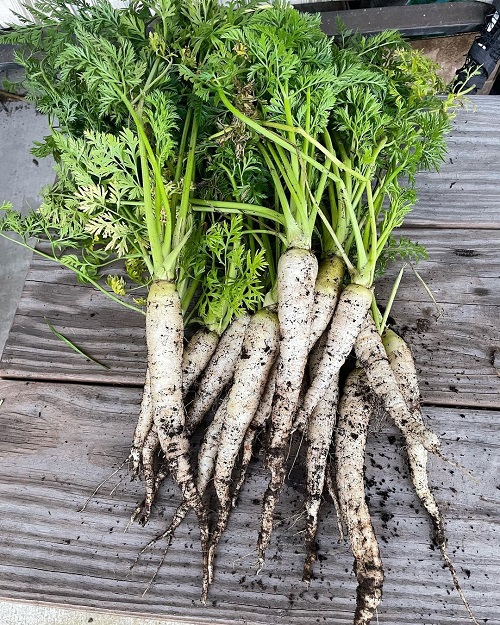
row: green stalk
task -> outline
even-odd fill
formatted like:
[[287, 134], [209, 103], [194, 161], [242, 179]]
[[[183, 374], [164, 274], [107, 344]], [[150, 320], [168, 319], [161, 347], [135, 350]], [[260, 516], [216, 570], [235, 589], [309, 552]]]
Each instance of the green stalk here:
[[373, 282], [376, 263], [378, 255], [377, 252], [377, 225], [372, 193], [371, 182], [366, 183], [366, 190], [369, 213], [369, 221], [371, 233], [371, 244], [369, 249], [368, 262], [370, 287]]
[[357, 217], [346, 190], [345, 186], [342, 181], [341, 188], [341, 197], [344, 203], [352, 230], [353, 235], [356, 243], [356, 247], [358, 255], [358, 268], [364, 267], [367, 263], [367, 257], [363, 239]]
[[144, 96], [151, 86], [154, 79], [154, 75], [155, 75], [160, 63], [161, 59], [157, 57], [140, 93], [132, 102], [132, 106], [138, 104], [144, 97]]
[[343, 260], [347, 269], [352, 277], [356, 272], [355, 266], [351, 262], [346, 253], [343, 246], [339, 240], [328, 219], [319, 206], [317, 209], [317, 213], [324, 225], [324, 226], [332, 239], [337, 249], [337, 253]]
[[265, 254], [266, 258], [269, 277], [271, 284], [273, 284], [276, 282], [276, 278], [275, 265], [273, 251], [270, 239], [268, 230], [264, 226], [261, 219], [259, 219], [259, 224], [261, 227], [261, 232], [262, 236], [260, 239], [260, 247], [265, 250]]
[[183, 290], [182, 294], [180, 294], [181, 298], [181, 307], [184, 315], [186, 313], [192, 301], [200, 282], [200, 279], [191, 279], [189, 282], [189, 287]]
[[[311, 133], [311, 101], [310, 86], [306, 90], [306, 102], [305, 125], [305, 131], [309, 136]], [[310, 155], [310, 149], [311, 145], [306, 139], [302, 150], [308, 155]], [[312, 173], [312, 168], [310, 163], [308, 163], [306, 169], [306, 174], [309, 178]], [[327, 162], [331, 161], [327, 158]]]
[[191, 198], [191, 204], [195, 210], [200, 211], [206, 209], [218, 210], [224, 213], [250, 214], [256, 217], [260, 217], [268, 219], [285, 227], [285, 218], [278, 211], [259, 205], [240, 202], [223, 201], [215, 200], [203, 200], [195, 198]]
[[191, 122], [191, 118], [193, 114], [192, 108], [190, 107], [187, 112], [179, 149], [179, 156], [178, 156], [174, 180], [177, 184], [179, 182], [182, 176], [182, 170], [184, 159], [185, 152], [189, 134], [189, 129]]
[[162, 217], [161, 204], [161, 198], [157, 183], [155, 182], [155, 217], [158, 228], [158, 232], [160, 240], [164, 240], [163, 232], [164, 230], [164, 225]]
[[[262, 122], [263, 127], [275, 128], [279, 130], [288, 131], [291, 129], [296, 133], [301, 135], [322, 153], [323, 153], [325, 157], [333, 161], [340, 170], [359, 180], [364, 181], [366, 180], [363, 175], [346, 164], [346, 162], [350, 162], [350, 160], [345, 153], [345, 161], [340, 160], [318, 141], [300, 127], [291, 127], [287, 125], [276, 122]], [[319, 163], [306, 154], [302, 151], [300, 151], [300, 155], [307, 161], [316, 166]]]
[[158, 226], [154, 207], [152, 202], [151, 187], [149, 175], [149, 165], [144, 144], [139, 134], [139, 149], [143, 181], [144, 199], [144, 205], [146, 224], [151, 247], [151, 252], [153, 260], [153, 277], [162, 278], [163, 253], [157, 226]]
[[166, 192], [158, 162], [154, 154], [140, 118], [136, 111], [124, 93], [119, 92], [119, 95], [127, 108], [136, 126], [140, 145], [142, 144], [153, 170], [155, 178], [155, 182], [160, 192], [161, 198], [164, 204], [166, 220], [164, 225], [165, 229], [162, 253], [167, 257], [171, 250], [172, 224], [172, 220], [170, 214], [170, 204]]
[[371, 311], [374, 322], [377, 330], [380, 335], [381, 333], [381, 315], [376, 302], [375, 296], [373, 296], [371, 304]]
[[283, 187], [274, 163], [265, 149], [261, 146], [261, 152], [263, 155], [272, 177], [275, 189], [279, 197], [281, 208], [283, 212], [284, 220], [285, 235], [287, 240], [287, 247], [301, 247], [310, 248], [310, 241], [304, 241], [304, 233], [297, 223], [292, 213]]
[[403, 276], [404, 271], [407, 265], [404, 264], [398, 274], [395, 281], [390, 294], [388, 301], [385, 308], [384, 314], [381, 321], [379, 326], [376, 320], [378, 330], [381, 335], [384, 330], [389, 316], [399, 287]]
[[[338, 188], [333, 180], [328, 180], [328, 197], [330, 208], [330, 214], [331, 224], [336, 234], [339, 243], [343, 245], [347, 235], [347, 226], [344, 201], [338, 195]], [[327, 256], [338, 252], [337, 246], [333, 240], [328, 230], [322, 221], [323, 231], [323, 251]], [[330, 153], [335, 154], [332, 138], [327, 129], [323, 134], [323, 140]], [[340, 173], [338, 167], [335, 162], [329, 160], [328, 162], [336, 175], [340, 180]], [[318, 204], [320, 200], [318, 197]]]
[[[328, 185], [328, 199], [330, 210], [330, 221], [332, 229], [338, 233], [339, 225], [339, 210], [336, 199], [334, 185], [330, 182]], [[334, 252], [337, 247], [331, 237], [322, 220], [321, 224], [322, 228], [322, 244], [323, 252], [328, 255]], [[340, 235], [337, 240], [342, 241], [342, 237]]]
[[[288, 188], [295, 202], [300, 206], [303, 204], [305, 195], [304, 190], [298, 177], [293, 171], [293, 165], [288, 161], [285, 150], [278, 145], [274, 145], [270, 142], [267, 142], [267, 148], [271, 154], [279, 170], [282, 174], [286, 182]], [[296, 212], [293, 209], [292, 212]]]
[[[262, 247], [258, 237], [254, 236], [250, 236], [249, 240], [248, 241], [249, 248], [252, 255], [253, 256], [255, 256], [256, 250], [256, 239], [259, 244], [260, 247]], [[250, 215], [245, 216], [245, 222], [249, 232], [250, 231], [251, 231], [252, 224], [252, 220]]]
[[[293, 130], [293, 118], [289, 99], [287, 94], [284, 89], [281, 89], [283, 97], [285, 117], [290, 128], [287, 132], [289, 141], [292, 145], [296, 145], [295, 133]], [[297, 178], [299, 175], [299, 164], [298, 159], [296, 155], [292, 153], [291, 158], [291, 165], [293, 173]]]
[[198, 132], [198, 123], [196, 117], [193, 115], [188, 155], [184, 177], [183, 187], [180, 205], [177, 216], [175, 229], [173, 236], [173, 245], [175, 249], [185, 235], [190, 205], [191, 186], [194, 179], [195, 167], [195, 154]]
[[308, 228], [307, 232], [310, 233], [310, 237], [312, 240], [312, 235], [316, 221], [317, 217], [317, 213], [319, 206], [319, 201], [315, 197], [310, 187], [307, 177], [305, 177], [304, 181], [309, 195], [308, 210], [307, 212], [309, 216], [307, 227]]
[[[329, 181], [328, 176], [326, 172], [322, 173], [317, 185], [316, 191], [314, 195], [315, 199], [318, 204], [320, 203], [322, 198], [325, 191], [326, 186]], [[328, 160], [325, 165], [328, 169], [331, 165], [331, 161]]]
[[396, 168], [389, 174], [390, 169], [389, 167], [384, 178], [384, 182], [378, 187], [374, 194], [374, 199], [376, 200], [379, 193], [381, 193], [401, 172], [405, 164], [401, 164], [400, 166]]
[[293, 171], [293, 166], [286, 162], [286, 158], [280, 146], [276, 146], [268, 145], [268, 150], [290, 193], [291, 198], [290, 209], [295, 221], [304, 232], [309, 236], [309, 223], [307, 205], [307, 201], [303, 190], [297, 177]]

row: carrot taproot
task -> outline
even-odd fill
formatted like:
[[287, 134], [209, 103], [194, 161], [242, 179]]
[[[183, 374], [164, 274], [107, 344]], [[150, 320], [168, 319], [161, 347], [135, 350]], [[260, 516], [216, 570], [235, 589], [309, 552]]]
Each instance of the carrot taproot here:
[[[338, 374], [323, 397], [316, 406], [309, 418], [306, 429], [306, 491], [307, 495], [305, 505], [306, 518], [304, 536], [306, 555], [303, 571], [303, 581], [310, 581], [313, 566], [317, 557], [316, 538], [318, 523], [318, 517], [325, 481], [327, 462], [337, 415], [338, 391]], [[324, 345], [320, 342], [311, 354], [309, 365], [313, 376], [320, 362]]]
[[148, 294], [146, 318], [146, 337], [148, 349], [148, 365], [150, 373], [153, 417], [161, 447], [172, 475], [182, 494], [183, 501], [197, 513], [204, 564], [206, 570], [206, 553], [209, 537], [208, 516], [197, 489], [189, 455], [189, 440], [187, 435], [182, 392], [183, 319], [180, 298], [174, 283], [163, 280], [152, 283]]
[[239, 357], [246, 329], [250, 321], [250, 315], [244, 314], [234, 320], [222, 335], [214, 353], [200, 378], [198, 389], [193, 400], [188, 407], [186, 421], [189, 431], [193, 431], [201, 421], [225, 387], [230, 381], [233, 375], [236, 363]]
[[415, 413], [410, 412], [405, 402], [390, 365], [380, 336], [373, 320], [372, 314], [368, 312], [355, 343], [355, 352], [359, 362], [365, 371], [370, 387], [381, 401], [386, 411], [406, 437], [412, 438], [421, 442], [428, 451], [439, 452], [440, 444], [438, 437], [426, 427], [421, 418], [416, 418]]
[[359, 368], [349, 375], [344, 385], [342, 397], [339, 404], [338, 420], [335, 441], [335, 465], [337, 489], [342, 517], [346, 525], [349, 539], [354, 558], [354, 569], [358, 583], [354, 625], [368, 625], [373, 617], [382, 597], [382, 590], [384, 575], [382, 562], [365, 495], [364, 472], [365, 451], [370, 417], [372, 413], [372, 402], [369, 391], [365, 383], [365, 375]]
[[314, 286], [318, 270], [317, 260], [309, 250], [298, 248], [289, 248], [280, 258], [278, 264], [277, 290], [278, 294], [278, 315], [281, 336], [277, 369], [276, 385], [271, 417], [271, 424], [265, 463], [271, 474], [264, 497], [258, 543], [259, 571], [264, 564], [265, 554], [272, 532], [274, 511], [285, 479], [287, 450], [292, 429], [294, 415], [296, 411], [308, 356], [311, 322], [314, 300]]
[[[450, 573], [455, 587], [472, 622], [479, 625], [464, 594], [455, 568], [447, 552], [447, 541], [443, 515], [429, 485], [428, 472], [428, 451], [421, 442], [410, 436], [405, 436], [405, 445], [412, 484], [419, 499], [430, 517], [433, 529], [433, 538]], [[410, 349], [406, 342], [392, 330], [387, 329], [382, 336], [383, 345], [386, 351], [389, 363], [401, 392], [409, 410], [415, 419], [423, 423], [420, 407], [420, 394], [416, 369], [413, 357]]]
[[235, 507], [241, 489], [245, 480], [246, 472], [252, 456], [254, 443], [258, 433], [262, 430], [271, 413], [276, 381], [276, 361], [272, 368], [257, 410], [247, 431], [243, 440], [242, 447], [242, 457], [239, 466], [238, 476], [234, 485], [232, 500], [232, 506]]
[[216, 349], [219, 341], [219, 334], [206, 328], [201, 328], [193, 335], [183, 351], [182, 366], [182, 391], [184, 398], [197, 379], [205, 369]]
[[227, 416], [222, 428], [214, 474], [214, 486], [219, 504], [217, 522], [211, 537], [208, 554], [209, 580], [213, 579], [213, 567], [217, 545], [227, 525], [232, 505], [232, 495], [231, 490], [232, 476], [238, 454], [246, 433], [256, 413], [269, 376], [278, 352], [280, 328], [277, 315], [273, 310], [263, 309], [254, 314], [248, 326], [241, 350], [241, 355], [234, 374], [233, 383], [228, 394]]
[[149, 368], [146, 372], [144, 388], [142, 398], [140, 411], [137, 423], [134, 431], [133, 440], [129, 456], [131, 464], [131, 472], [134, 477], [140, 475], [142, 464], [143, 448], [149, 432], [153, 423], [153, 416], [151, 396], [151, 386]]
[[300, 411], [306, 421], [320, 400], [345, 361], [352, 349], [360, 329], [372, 302], [372, 291], [364, 286], [352, 283], [347, 286], [341, 294], [328, 332], [327, 342], [318, 369], [304, 398]]

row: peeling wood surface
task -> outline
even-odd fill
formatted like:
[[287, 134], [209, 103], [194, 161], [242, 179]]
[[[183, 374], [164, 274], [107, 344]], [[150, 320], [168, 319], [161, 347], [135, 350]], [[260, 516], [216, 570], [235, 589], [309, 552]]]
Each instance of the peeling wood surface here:
[[[111, 496], [116, 477], [82, 512], [78, 512], [88, 495], [125, 458], [140, 400], [140, 389], [9, 381], [0, 382], [1, 467], [0, 596], [147, 615], [184, 618], [199, 623], [350, 624], [356, 592], [348, 546], [339, 543], [335, 516], [330, 502], [323, 507], [320, 537], [320, 559], [315, 568], [316, 577], [308, 588], [300, 581], [303, 553], [301, 538], [302, 477], [293, 470], [279, 509], [283, 522], [277, 529], [268, 556], [269, 565], [259, 577], [255, 575], [255, 546], [260, 498], [265, 479], [260, 463], [253, 463], [251, 473], [220, 550], [215, 583], [206, 609], [199, 604], [200, 562], [197, 531], [192, 517], [180, 528], [170, 554], [149, 594], [141, 596], [160, 556], [160, 549], [145, 556], [131, 572], [130, 567], [139, 549], [162, 528], [180, 499], [172, 482], [167, 483], [149, 526], [125, 529], [129, 515], [140, 496], [141, 484], [125, 478]], [[433, 428], [442, 436], [445, 455], [472, 470], [477, 481], [440, 460], [432, 459], [432, 483], [447, 520], [449, 547], [465, 591], [480, 621], [500, 622], [497, 584], [500, 562], [498, 519], [500, 456], [498, 438], [500, 412], [431, 408], [425, 411]], [[386, 570], [386, 585], [378, 616], [380, 625], [465, 624], [469, 622], [436, 551], [431, 548], [429, 524], [414, 495], [406, 473], [402, 443], [396, 431], [382, 420], [370, 437], [367, 458], [368, 496]]]

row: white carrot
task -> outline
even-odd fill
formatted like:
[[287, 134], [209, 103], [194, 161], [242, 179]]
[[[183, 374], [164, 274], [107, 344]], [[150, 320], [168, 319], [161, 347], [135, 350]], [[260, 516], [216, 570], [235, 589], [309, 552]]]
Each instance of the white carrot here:
[[[422, 421], [420, 410], [420, 396], [416, 372], [410, 349], [400, 337], [390, 330], [385, 330], [383, 342], [391, 368], [394, 374], [402, 395], [411, 413], [415, 419]], [[410, 436], [405, 436], [406, 448], [408, 456], [411, 478], [418, 496], [430, 516], [433, 523], [435, 544], [440, 548], [446, 544], [444, 525], [437, 503], [429, 487], [428, 482], [427, 470], [428, 452], [422, 444]]]
[[413, 415], [414, 413], [417, 419], [421, 418], [415, 413], [420, 412], [420, 392], [414, 360], [410, 348], [404, 340], [392, 330], [386, 329], [382, 336], [382, 341], [389, 363], [408, 408]]
[[245, 314], [235, 319], [223, 334], [213, 355], [203, 373], [199, 382], [199, 387], [193, 400], [188, 409], [186, 420], [189, 431], [193, 431], [206, 414], [222, 391], [232, 378], [237, 361], [239, 357], [246, 329], [250, 320], [250, 316]]
[[298, 248], [290, 248], [280, 258], [278, 264], [277, 289], [278, 295], [278, 313], [281, 337], [274, 402], [272, 410], [270, 434], [266, 458], [266, 464], [271, 474], [268, 486], [264, 496], [263, 509], [258, 544], [259, 570], [263, 565], [267, 546], [271, 537], [274, 511], [285, 479], [287, 453], [294, 415], [296, 411], [309, 350], [310, 327], [313, 308], [314, 286], [317, 274], [317, 260], [310, 251]]
[[[325, 394], [317, 404], [307, 422], [301, 423], [297, 422], [296, 426], [302, 428], [306, 435], [307, 450], [306, 455], [306, 467], [307, 495], [305, 504], [306, 520], [304, 537], [306, 552], [306, 557], [303, 570], [303, 581], [310, 581], [312, 567], [317, 557], [316, 548], [316, 536], [318, 524], [318, 517], [324, 486], [328, 458], [336, 417], [338, 398], [338, 372]], [[315, 287], [315, 303], [310, 340], [311, 353], [309, 367], [312, 380], [316, 375], [327, 340], [327, 336], [324, 332], [335, 310], [342, 285], [344, 270], [344, 262], [335, 256], [324, 259], [320, 265]], [[321, 310], [327, 310], [328, 314], [322, 314]], [[297, 415], [306, 416], [300, 410]]]
[[272, 368], [257, 410], [245, 435], [242, 445], [242, 458], [240, 464], [238, 477], [235, 483], [232, 499], [232, 507], [236, 506], [238, 496], [245, 479], [247, 469], [252, 456], [254, 442], [257, 435], [264, 426], [271, 413], [276, 381], [276, 361]]
[[384, 574], [379, 548], [373, 528], [365, 496], [364, 471], [365, 450], [370, 416], [372, 412], [371, 400], [368, 390], [363, 383], [364, 373], [359, 369], [349, 375], [345, 383], [342, 397], [340, 402], [337, 429], [335, 440], [335, 464], [338, 495], [342, 516], [346, 525], [354, 559], [354, 569], [358, 583], [354, 625], [368, 625], [372, 618], [381, 599]]
[[[227, 415], [226, 408], [227, 410], [228, 397], [226, 396], [219, 407], [205, 434], [198, 453], [198, 465], [197, 488], [201, 497], [203, 496], [213, 473], [219, 440], [222, 427]], [[177, 508], [169, 524], [165, 530], [145, 545], [138, 554], [134, 564], [138, 561], [139, 557], [149, 548], [161, 540], [166, 540], [163, 555], [161, 560], [150, 583], [152, 583], [166, 556], [170, 547], [176, 530], [184, 519], [191, 508], [189, 504], [184, 501]], [[203, 593], [205, 597], [208, 590], [208, 575], [203, 580]], [[162, 467], [158, 473], [157, 479], [161, 479], [166, 475], [168, 470]]]
[[[305, 539], [306, 557], [303, 572], [303, 581], [309, 581], [311, 576], [312, 568], [317, 556], [316, 549], [316, 536], [318, 524], [318, 517], [324, 486], [327, 463], [337, 414], [338, 392], [338, 375], [313, 411], [307, 423], [306, 438], [307, 447], [306, 458], [306, 490], [307, 496], [305, 504], [306, 517], [304, 541]], [[310, 368], [313, 376], [320, 362], [324, 346], [320, 342], [312, 352], [310, 360]]]
[[150, 515], [153, 502], [157, 492], [154, 465], [154, 460], [159, 448], [159, 439], [156, 428], [153, 424], [150, 430], [143, 445], [141, 459], [146, 492], [144, 502], [137, 507], [131, 517], [131, 522], [138, 520], [140, 524], [144, 526], [148, 522]]
[[[446, 548], [447, 543], [443, 517], [436, 500], [429, 486], [427, 469], [428, 453], [421, 442], [410, 436], [405, 436], [406, 448], [408, 459], [411, 479], [418, 497], [428, 513], [432, 523], [435, 543], [439, 549], [445, 563], [450, 572], [455, 587], [472, 621], [477, 625], [478, 622], [474, 616], [462, 590], [455, 568], [448, 555]], [[420, 407], [420, 395], [416, 370], [413, 358], [409, 347], [404, 340], [391, 330], [387, 329], [382, 338], [390, 365], [407, 406], [414, 418], [423, 423]]]
[[[322, 260], [319, 266], [318, 274], [315, 285], [313, 312], [309, 345], [310, 352], [324, 334], [335, 311], [342, 285], [345, 268], [343, 260], [336, 256], [329, 256]], [[304, 411], [298, 410], [295, 415], [293, 425], [293, 431], [305, 432], [307, 425], [307, 416]], [[302, 405], [306, 390], [304, 383], [298, 405]]]
[[[138, 505], [131, 516], [131, 523], [138, 519], [140, 524], [144, 525], [149, 519], [152, 503], [156, 494], [165, 478], [169, 475], [169, 469], [167, 463], [163, 462], [160, 466], [154, 477], [154, 483], [152, 489], [153, 497], [150, 504], [147, 500], [147, 494], [143, 501]], [[147, 506], [149, 506], [149, 510], [147, 512]]]
[[148, 363], [151, 381], [151, 394], [153, 405], [154, 422], [165, 458], [174, 479], [181, 490], [184, 502], [196, 511], [200, 528], [202, 550], [205, 559], [208, 540], [208, 523], [207, 514], [196, 487], [189, 457], [189, 443], [186, 431], [182, 391], [183, 320], [180, 299], [174, 284], [167, 281], [159, 281], [152, 284], [148, 293], [146, 320], [146, 335], [148, 350]]
[[334, 460], [334, 447], [335, 437], [334, 437], [330, 454], [330, 458], [328, 460], [325, 475], [325, 489], [330, 498], [333, 502], [337, 518], [337, 525], [339, 533], [339, 537], [340, 541], [345, 541], [344, 524], [342, 514], [340, 507], [336, 484]]
[[209, 482], [212, 478], [217, 456], [222, 431], [224, 424], [227, 419], [227, 408], [229, 399], [228, 395], [226, 395], [206, 431], [198, 453], [198, 471], [197, 484], [198, 490], [202, 496], [207, 488]]
[[[320, 262], [315, 285], [313, 311], [309, 341], [309, 348], [310, 352], [324, 334], [330, 322], [335, 311], [342, 285], [345, 268], [343, 260], [336, 256], [329, 256]], [[307, 426], [307, 414], [302, 410], [298, 410], [295, 414], [293, 424], [293, 431], [305, 433]], [[298, 405], [301, 406], [306, 393], [306, 385], [304, 380]], [[315, 377], [310, 366], [311, 376]], [[320, 351], [323, 352], [324, 345]]]
[[439, 452], [440, 445], [438, 437], [425, 426], [421, 417], [417, 418], [409, 410], [399, 388], [389, 363], [383, 344], [370, 312], [366, 317], [362, 328], [356, 340], [355, 351], [359, 362], [365, 371], [370, 387], [381, 401], [386, 411], [406, 437], [410, 437], [422, 443], [427, 450], [433, 452]]
[[132, 464], [131, 471], [133, 476], [138, 476], [141, 470], [143, 447], [149, 432], [153, 423], [153, 416], [151, 396], [151, 387], [149, 369], [147, 369], [140, 411], [138, 421], [134, 433], [129, 459]]
[[[139, 518], [141, 524], [145, 524], [149, 519], [151, 508], [159, 486], [163, 478], [159, 480], [154, 476], [153, 460], [156, 452], [159, 447], [159, 441], [156, 429], [152, 433], [150, 430], [153, 423], [153, 414], [152, 407], [149, 369], [147, 369], [141, 411], [134, 435], [134, 440], [130, 456], [133, 463], [133, 473], [138, 476], [141, 466], [144, 477], [146, 488], [146, 498], [136, 509], [131, 518], [132, 522]], [[200, 329], [193, 336], [183, 351], [182, 369], [183, 375], [183, 397], [188, 392], [191, 386], [204, 369], [216, 348], [219, 339], [217, 333], [204, 329]]]
[[372, 301], [372, 293], [370, 289], [356, 284], [349, 284], [341, 294], [329, 329], [327, 341], [318, 370], [307, 392], [300, 410], [306, 420], [328, 388], [344, 363], [352, 348]]
[[227, 415], [221, 432], [214, 475], [214, 485], [219, 503], [217, 523], [211, 538], [208, 557], [209, 567], [209, 580], [213, 575], [213, 563], [218, 543], [226, 527], [232, 506], [231, 493], [232, 474], [242, 442], [257, 410], [278, 351], [280, 329], [276, 313], [268, 309], [263, 309], [253, 315], [243, 342], [240, 358], [235, 371], [232, 385], [228, 394]]
[[[306, 422], [304, 411], [299, 410], [294, 427], [302, 429], [306, 433], [307, 445], [306, 465], [307, 495], [305, 504], [306, 520], [304, 539], [306, 550], [306, 556], [302, 577], [303, 581], [309, 581], [311, 577], [312, 567], [316, 559], [316, 534], [318, 527], [318, 516], [325, 479], [327, 460], [337, 413], [338, 391], [338, 372]], [[324, 331], [334, 312], [337, 304], [344, 274], [344, 264], [341, 258], [334, 256], [321, 261], [315, 287], [314, 310], [309, 345], [312, 350], [309, 362], [309, 369], [313, 380], [317, 373], [328, 337]], [[328, 315], [322, 314], [323, 309], [328, 310]], [[322, 329], [321, 338], [316, 335]], [[301, 416], [303, 421], [298, 421]]]
[[219, 341], [219, 334], [206, 328], [200, 328], [192, 337], [185, 347], [183, 352], [182, 369], [182, 389], [184, 398], [192, 386], [205, 369], [215, 351]]
[[343, 260], [337, 256], [328, 256], [320, 262], [314, 289], [314, 297], [313, 310], [311, 322], [309, 345], [309, 352], [325, 331], [334, 313], [337, 303], [343, 280], [345, 268]]

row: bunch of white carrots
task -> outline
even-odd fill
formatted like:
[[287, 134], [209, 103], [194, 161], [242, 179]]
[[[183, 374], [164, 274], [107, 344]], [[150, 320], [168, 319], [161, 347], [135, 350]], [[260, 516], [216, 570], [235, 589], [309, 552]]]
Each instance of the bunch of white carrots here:
[[[284, 484], [292, 432], [301, 430], [306, 440], [305, 560], [303, 578], [309, 581], [316, 556], [318, 515], [325, 487], [331, 491], [351, 543], [358, 586], [354, 624], [370, 623], [382, 595], [383, 567], [364, 494], [364, 448], [374, 401], [380, 402], [403, 434], [413, 484], [433, 523], [434, 537], [473, 620], [446, 550], [443, 520], [427, 481], [427, 454], [440, 454], [440, 442], [421, 417], [416, 371], [407, 344], [386, 326], [391, 302], [382, 316], [375, 301], [374, 282], [389, 260], [420, 257], [425, 253], [417, 244], [392, 238], [415, 201], [414, 181], [417, 170], [437, 168], [445, 152], [444, 138], [458, 95], [438, 96], [444, 89], [433, 64], [392, 31], [368, 38], [345, 33], [331, 41], [321, 31], [318, 17], [299, 13], [284, 2], [219, 4], [216, 0], [144, 1], [118, 11], [102, 0], [93, 5], [74, 0], [77, 13], [61, 0], [36, 7], [37, 24], [26, 23], [3, 38], [20, 46], [19, 59], [27, 69], [26, 92], [51, 119], [53, 130], [35, 154], [55, 156], [58, 178], [39, 209], [23, 219], [7, 207], [0, 230], [21, 233], [25, 246], [32, 235], [51, 244], [50, 256], [114, 298], [139, 311], [145, 303], [148, 360], [143, 399], [129, 457], [132, 473], [145, 479], [145, 497], [131, 517], [146, 524], [162, 481], [170, 474], [181, 490], [181, 503], [162, 537], [169, 546], [177, 527], [192, 508], [198, 516], [203, 558], [203, 601], [213, 580], [216, 551], [241, 488], [259, 432], [265, 432], [265, 463], [270, 477], [263, 498], [257, 553], [261, 569], [272, 533], [274, 513]], [[126, 299], [132, 281], [148, 287], [147, 301]], [[205, 502], [212, 484], [218, 501], [216, 519], [210, 519]], [[195, 460], [190, 436], [203, 422], [204, 435]], [[357, 364], [341, 387], [338, 382], [353, 349]], [[125, 276], [108, 272], [113, 263], [124, 263]], [[186, 327], [197, 329], [184, 345]]]

